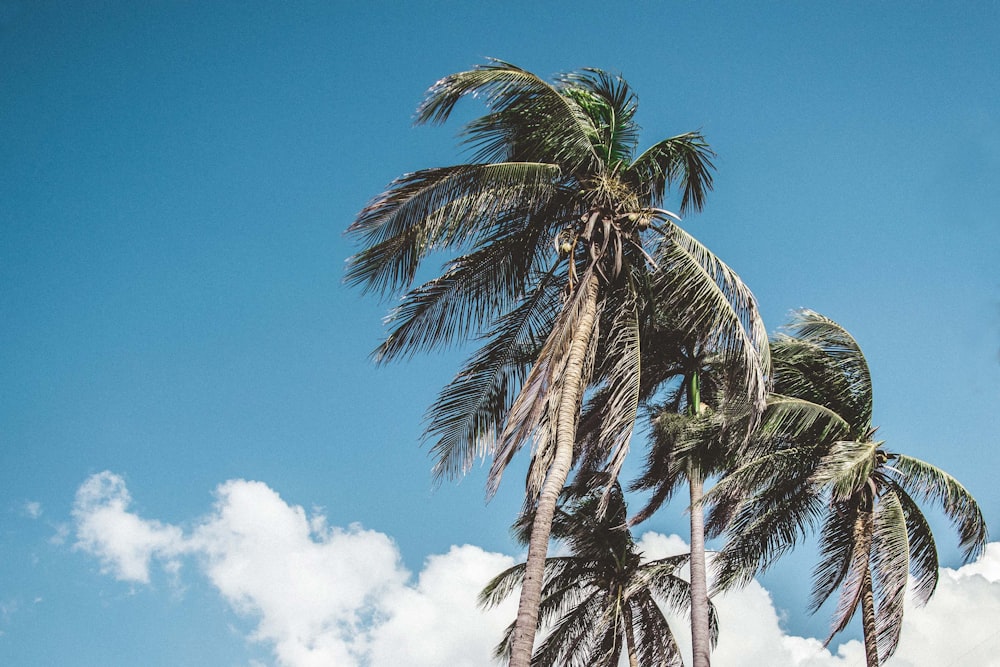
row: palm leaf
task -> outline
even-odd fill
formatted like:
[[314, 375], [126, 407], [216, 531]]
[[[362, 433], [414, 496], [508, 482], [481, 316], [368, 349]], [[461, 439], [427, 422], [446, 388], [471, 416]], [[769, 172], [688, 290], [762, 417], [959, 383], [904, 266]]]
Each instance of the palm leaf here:
[[968, 561], [978, 556], [982, 551], [988, 539], [987, 526], [978, 504], [970, 493], [953, 477], [942, 470], [920, 460], [899, 454], [892, 462], [892, 466], [901, 476], [898, 482], [911, 493], [927, 501], [933, 501], [939, 504], [958, 531], [964, 558]]
[[442, 78], [432, 87], [417, 111], [416, 123], [443, 123], [450, 115], [457, 101], [463, 96], [472, 94], [483, 100], [492, 113], [470, 123], [465, 131], [468, 143], [478, 148], [477, 160], [486, 161], [521, 159], [526, 156], [568, 166], [570, 172], [583, 164], [595, 165], [597, 160], [590, 138], [594, 128], [584, 112], [557, 88], [533, 74], [508, 63], [492, 59], [488, 64]]
[[550, 326], [560, 290], [556, 281], [543, 281], [521, 305], [500, 321], [489, 342], [475, 354], [460, 372], [442, 391], [427, 413], [428, 426], [423, 438], [434, 442], [431, 452], [435, 460], [434, 477], [456, 477], [468, 471], [477, 459], [493, 453], [496, 448], [496, 435], [502, 428], [503, 421], [533, 361], [541, 340]]
[[561, 172], [556, 165], [537, 163], [502, 163], [484, 165], [470, 164], [424, 170], [400, 177], [366, 207], [348, 229], [349, 234], [360, 237], [367, 247], [349, 259], [346, 280], [348, 284], [361, 286], [365, 291], [393, 293], [413, 282], [419, 262], [431, 251], [458, 245], [471, 245], [490, 237], [490, 232], [498, 221], [513, 217], [529, 217], [533, 211], [543, 207], [556, 192], [555, 181]]
[[874, 583], [876, 610], [876, 634], [880, 660], [885, 661], [893, 654], [898, 646], [903, 617], [903, 609], [909, 569], [910, 546], [908, 541], [906, 521], [899, 497], [890, 489], [880, 497], [873, 518], [871, 570]]
[[682, 192], [680, 212], [698, 211], [703, 208], [707, 192], [711, 190], [713, 185], [712, 171], [714, 167], [712, 160], [715, 155], [699, 132], [691, 132], [666, 139], [653, 145], [634, 160], [626, 173], [626, 178], [636, 190], [643, 193], [650, 206], [657, 207], [662, 205], [666, 189], [679, 181]]

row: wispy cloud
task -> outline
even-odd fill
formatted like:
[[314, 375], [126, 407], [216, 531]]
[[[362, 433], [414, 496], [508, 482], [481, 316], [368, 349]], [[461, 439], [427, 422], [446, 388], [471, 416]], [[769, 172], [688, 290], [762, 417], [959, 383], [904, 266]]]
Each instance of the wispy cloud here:
[[[98, 557], [104, 572], [122, 581], [145, 585], [154, 562], [175, 573], [183, 557], [192, 560], [236, 613], [257, 621], [250, 639], [270, 646], [277, 664], [287, 667], [330, 665], [385, 667], [403, 664], [419, 667], [445, 665], [476, 667], [489, 664], [492, 648], [515, 613], [515, 599], [487, 613], [476, 607], [476, 594], [492, 576], [515, 562], [510, 556], [488, 552], [470, 545], [452, 547], [447, 553], [430, 556], [415, 578], [402, 565], [398, 549], [390, 536], [355, 525], [344, 528], [328, 526], [324, 515], [289, 504], [264, 483], [233, 479], [217, 487], [215, 507], [190, 530], [140, 517], [130, 509], [131, 498], [122, 477], [106, 471], [87, 479], [78, 491], [73, 511], [78, 549]], [[1000, 651], [1000, 636], [994, 622], [1000, 615], [1000, 544], [993, 543], [978, 562], [957, 570], [943, 570], [937, 594], [925, 608], [907, 608], [902, 642], [893, 663], [898, 667], [925, 665], [988, 665]], [[725, 626], [715, 655], [719, 664], [750, 667], [847, 667], [864, 664], [863, 649], [857, 640], [842, 644], [834, 655], [818, 639], [788, 635], [780, 626], [779, 615], [767, 590], [755, 583], [715, 600], [723, 619], [740, 619]], [[687, 545], [679, 537], [647, 533], [640, 538], [642, 551], [651, 558], [685, 551]], [[682, 619], [678, 619], [678, 639], [686, 650]]]

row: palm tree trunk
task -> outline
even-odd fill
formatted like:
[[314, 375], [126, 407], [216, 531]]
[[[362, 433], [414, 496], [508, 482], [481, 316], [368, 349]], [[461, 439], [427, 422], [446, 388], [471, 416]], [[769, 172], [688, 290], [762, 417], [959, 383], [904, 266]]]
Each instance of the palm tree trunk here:
[[577, 421], [585, 385], [582, 376], [588, 349], [596, 318], [598, 291], [598, 277], [591, 275], [585, 288], [587, 292], [580, 317], [574, 332], [564, 374], [563, 386], [559, 404], [556, 431], [556, 447], [552, 462], [540, 492], [529, 542], [525, 571], [514, 632], [509, 667], [530, 667], [544, 576], [545, 562], [556, 502], [564, 486], [572, 465]]
[[[700, 468], [690, 461], [687, 472], [690, 498], [690, 578], [691, 610], [692, 660], [693, 667], [710, 667], [710, 655], [711, 647], [704, 536], [704, 513], [701, 503], [704, 492], [704, 482]], [[691, 415], [695, 418], [703, 412], [700, 401], [700, 377], [698, 371], [694, 371], [688, 381], [688, 404]]]
[[879, 661], [872, 578], [870, 567], [865, 567], [862, 594], [861, 598], [863, 630], [867, 667], [879, 667]]
[[709, 667], [711, 647], [705, 554], [703, 509], [700, 503], [703, 495], [703, 482], [700, 471], [693, 466], [689, 466], [688, 474], [691, 506], [690, 511], [690, 579], [691, 607], [692, 667]]
[[634, 632], [632, 625], [633, 620], [629, 602], [626, 600], [623, 605], [623, 621], [626, 640], [626, 646], [629, 663], [629, 667], [639, 667], [638, 654], [637, 656]]

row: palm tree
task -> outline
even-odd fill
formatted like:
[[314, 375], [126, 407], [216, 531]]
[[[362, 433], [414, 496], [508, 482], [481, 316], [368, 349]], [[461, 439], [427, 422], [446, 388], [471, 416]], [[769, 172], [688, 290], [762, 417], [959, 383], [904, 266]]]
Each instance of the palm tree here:
[[976, 501], [957, 480], [931, 464], [889, 450], [876, 437], [877, 428], [872, 425], [872, 387], [868, 365], [855, 339], [838, 324], [812, 311], [801, 311], [772, 346], [775, 391], [760, 442], [769, 446], [720, 484], [718, 525], [728, 524], [732, 538], [719, 555], [719, 586], [743, 582], [771, 565], [776, 557], [792, 548], [810, 529], [820, 525], [819, 561], [814, 573], [811, 608], [814, 612], [839, 589], [829, 643], [861, 609], [867, 664], [873, 667], [890, 658], [899, 644], [904, 598], [910, 575], [919, 605], [931, 598], [938, 580], [938, 557], [934, 539], [919, 502], [936, 502], [956, 527], [965, 560], [976, 557], [987, 541], [987, 528]]
[[666, 318], [650, 337], [658, 342], [650, 356], [651, 386], [673, 384], [666, 401], [651, 406], [652, 427], [652, 444], [643, 474], [632, 486], [637, 490], [653, 490], [648, 504], [632, 520], [633, 524], [644, 521], [670, 499], [678, 488], [686, 484], [689, 492], [690, 574], [692, 604], [691, 627], [693, 664], [698, 667], [709, 665], [711, 647], [708, 614], [709, 603], [705, 551], [706, 534], [702, 501], [706, 479], [725, 471], [732, 461], [729, 433], [734, 427], [732, 421], [743, 421], [742, 429], [748, 428], [746, 413], [736, 420], [731, 416], [748, 407], [738, 393], [733, 396], [733, 380], [743, 375], [734, 371], [732, 360], [716, 353], [711, 340], [696, 332], [678, 330], [670, 325], [671, 318]]
[[[748, 358], [748, 388], [763, 403], [764, 377], [743, 322], [752, 297], [730, 270], [676, 224], [677, 216], [660, 207], [670, 186], [680, 186], [680, 212], [700, 209], [711, 186], [712, 153], [699, 133], [687, 133], [660, 141], [637, 156], [636, 97], [622, 78], [590, 69], [560, 76], [551, 83], [510, 64], [493, 60], [485, 65], [440, 79], [417, 110], [416, 123], [444, 123], [461, 97], [473, 95], [484, 101], [490, 112], [465, 126], [465, 143], [474, 151], [469, 163], [405, 174], [361, 211], [349, 230], [365, 247], [348, 261], [347, 282], [384, 295], [402, 295], [402, 302], [388, 315], [389, 334], [374, 354], [380, 363], [478, 336], [487, 339], [430, 407], [425, 438], [431, 440], [437, 478], [464, 475], [479, 457], [493, 456], [486, 489], [493, 494], [510, 459], [527, 441], [534, 444], [526, 491], [536, 510], [510, 665], [527, 667], [532, 650], [549, 535], [555, 504], [572, 466], [578, 417], [586, 387], [599, 384], [609, 397], [596, 440], [611, 452], [613, 473], [628, 449], [638, 403], [640, 314], [645, 300], [667, 276], [676, 289], [667, 295], [691, 326], [716, 331]], [[419, 268], [433, 251], [447, 252], [443, 274], [414, 288]]]
[[[571, 555], [546, 558], [539, 627], [550, 626], [551, 631], [535, 652], [531, 663], [533, 667], [584, 665], [596, 667], [617, 667], [624, 650], [631, 667], [681, 667], [683, 663], [677, 644], [657, 600], [674, 609], [685, 610], [690, 607], [690, 585], [676, 573], [689, 560], [686, 554], [643, 562], [627, 525], [626, 506], [619, 486], [614, 483], [605, 499], [598, 491], [583, 492], [568, 486], [554, 519], [552, 535], [566, 543]], [[500, 604], [523, 580], [526, 566], [522, 563], [506, 570], [493, 579], [481, 593], [480, 600], [486, 607]], [[511, 649], [514, 624], [496, 650], [497, 657], [507, 657]], [[711, 608], [712, 641], [717, 635], [716, 618]], [[520, 527], [521, 542], [528, 540], [525, 522]]]

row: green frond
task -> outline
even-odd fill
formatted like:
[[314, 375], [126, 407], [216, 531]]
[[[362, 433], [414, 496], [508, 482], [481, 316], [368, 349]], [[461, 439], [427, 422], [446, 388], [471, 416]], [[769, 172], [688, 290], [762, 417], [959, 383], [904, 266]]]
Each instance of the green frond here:
[[495, 452], [497, 435], [545, 336], [550, 328], [559, 301], [560, 287], [556, 281], [543, 281], [520, 306], [500, 321], [487, 344], [477, 352], [459, 373], [442, 391], [427, 413], [427, 428], [423, 438], [434, 443], [431, 452], [435, 460], [434, 477], [456, 477], [468, 471], [478, 458], [482, 458]]
[[540, 228], [528, 226], [455, 260], [444, 274], [409, 292], [384, 321], [392, 330], [374, 354], [376, 362], [381, 363], [448, 345], [475, 336], [484, 323], [495, 322], [501, 314], [508, 312], [523, 298], [524, 285], [529, 284], [544, 291], [546, 281], [551, 283], [551, 272], [541, 275], [534, 266], [540, 256], [536, 249], [540, 242], [548, 243], [549, 239], [540, 239]]
[[637, 98], [623, 78], [597, 69], [589, 68], [559, 77], [560, 91], [575, 101], [589, 117], [593, 126], [592, 145], [604, 164], [614, 171], [618, 165], [629, 163], [637, 144], [639, 127], [633, 122], [637, 107]]
[[897, 496], [905, 516], [910, 552], [909, 568], [913, 579], [913, 593], [918, 604], [926, 604], [935, 590], [939, 575], [939, 563], [936, 545], [929, 523], [917, 504], [901, 485], [892, 480], [892, 492]]
[[647, 593], [641, 593], [631, 598], [633, 626], [633, 630], [636, 640], [639, 664], [655, 667], [683, 667], [682, 655], [672, 632], [661, 610], [652, 596]]
[[852, 438], [864, 438], [870, 426], [872, 417], [872, 387], [869, 368], [857, 341], [839, 324], [813, 311], [801, 310], [794, 313], [792, 321], [783, 328], [787, 333], [778, 335], [772, 343], [772, 352], [775, 374], [775, 390], [783, 394], [805, 399], [829, 407], [852, 425]]
[[634, 160], [625, 174], [625, 179], [638, 193], [642, 201], [653, 207], [661, 206], [668, 188], [677, 183], [682, 193], [680, 210], [682, 214], [703, 209], [707, 193], [713, 188], [714, 153], [699, 132], [690, 132], [663, 140], [650, 147]]
[[536, 163], [501, 163], [484, 165], [463, 165], [425, 170], [400, 177], [366, 207], [348, 229], [349, 234], [359, 237], [366, 247], [348, 260], [346, 282], [372, 292], [394, 293], [412, 283], [421, 260], [434, 250], [460, 246], [470, 246], [489, 238], [496, 223], [511, 218], [530, 218], [534, 212], [544, 207], [557, 191], [555, 182], [561, 172], [556, 165]]
[[858, 609], [867, 584], [870, 580], [870, 567], [872, 532], [871, 512], [865, 511], [854, 523], [849, 560], [845, 563], [846, 571], [840, 583], [840, 593], [831, 624], [831, 632], [824, 644], [828, 646], [834, 636], [845, 629]]
[[616, 480], [628, 452], [640, 401], [641, 365], [642, 360], [637, 305], [631, 298], [618, 299], [621, 305], [612, 316], [608, 333], [609, 342], [604, 352], [607, 363], [602, 369], [602, 378], [607, 391], [601, 407], [597, 430], [595, 437], [599, 447], [608, 456], [608, 463], [605, 468], [611, 480]]
[[876, 634], [880, 660], [885, 661], [893, 654], [898, 646], [903, 617], [903, 609], [909, 571], [909, 561], [910, 547], [905, 515], [899, 498], [891, 489], [880, 498], [874, 513], [871, 553], [871, 571], [877, 612], [875, 616]]
[[985, 546], [988, 539], [987, 525], [978, 504], [973, 497], [956, 479], [939, 468], [915, 458], [899, 455], [890, 461], [891, 468], [899, 472], [901, 477], [897, 481], [910, 493], [927, 501], [932, 501], [939, 504], [958, 532], [963, 555], [966, 561], [973, 559], [979, 555]]
[[604, 629], [602, 625], [605, 599], [602, 591], [594, 591], [588, 598], [559, 620], [545, 639], [536, 649], [531, 664], [546, 665], [588, 665], [593, 660], [597, 642], [595, 641]]
[[837, 441], [819, 463], [813, 476], [813, 482], [818, 487], [829, 488], [834, 500], [838, 502], [844, 502], [858, 494], [869, 482], [877, 464], [876, 454], [879, 443], [850, 441]]
[[773, 393], [767, 399], [767, 409], [759, 429], [760, 436], [771, 438], [775, 437], [795, 441], [810, 436], [815, 440], [821, 441], [847, 437], [851, 430], [850, 424], [834, 411], [825, 406], [800, 398]]
[[780, 468], [774, 478], [774, 483], [752, 495], [737, 506], [728, 517], [729, 522], [719, 524], [726, 526], [727, 542], [713, 560], [715, 571], [715, 589], [720, 591], [745, 584], [774, 565], [780, 557], [796, 546], [819, 521], [825, 507], [822, 498], [814, 494], [802, 475], [783, 477]]
[[477, 149], [475, 159], [482, 162], [519, 160], [542, 161], [563, 165], [569, 173], [583, 166], [594, 168], [599, 163], [591, 141], [593, 126], [586, 114], [571, 98], [556, 87], [533, 74], [508, 63], [493, 60], [472, 70], [450, 75], [438, 81], [428, 92], [416, 115], [416, 123], [441, 123], [446, 120], [461, 97], [472, 94], [483, 101], [492, 112], [466, 125], [466, 142]]
[[521, 586], [524, 577], [525, 563], [520, 563], [505, 570], [490, 580], [478, 596], [478, 604], [484, 608], [492, 608], [502, 603], [516, 589]]
[[815, 613], [843, 582], [848, 573], [858, 545], [855, 541], [855, 526], [861, 514], [857, 506], [844, 503], [835, 503], [827, 513], [821, 531], [819, 545], [819, 561], [813, 573], [813, 583], [808, 611]]
[[653, 255], [660, 268], [654, 275], [654, 298], [678, 318], [676, 327], [683, 330], [698, 332], [713, 352], [724, 356], [730, 368], [738, 369], [741, 374], [741, 385], [747, 402], [758, 414], [765, 408], [770, 370], [770, 352], [765, 329], [753, 294], [735, 272], [693, 237], [665, 217], [661, 220], [665, 238]]

